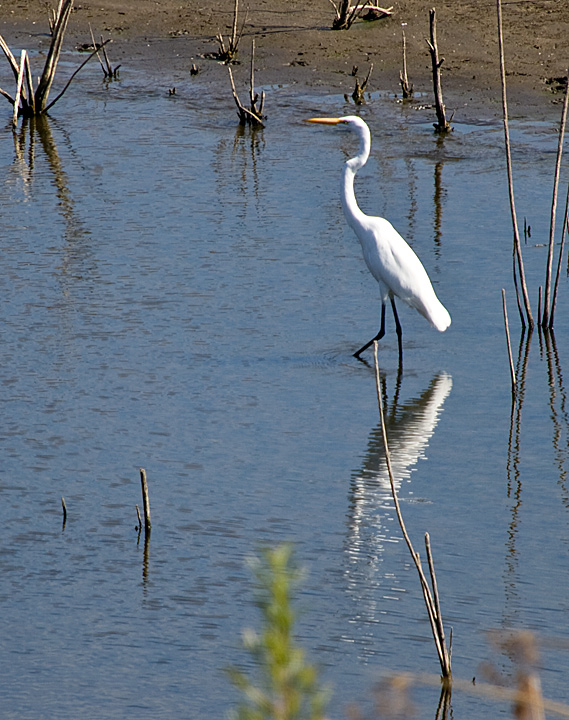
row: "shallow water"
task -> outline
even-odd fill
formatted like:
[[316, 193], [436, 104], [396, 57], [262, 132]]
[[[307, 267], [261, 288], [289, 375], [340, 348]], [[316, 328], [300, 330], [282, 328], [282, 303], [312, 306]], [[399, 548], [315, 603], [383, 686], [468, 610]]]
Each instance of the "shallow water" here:
[[[204, 105], [199, 83], [180, 83], [175, 97], [129, 70], [119, 82], [104, 85], [93, 67], [56, 107], [42, 129], [21, 128], [12, 139], [6, 102], [0, 151], [2, 228], [0, 289], [3, 301], [1, 346], [0, 597], [3, 718], [222, 716], [237, 700], [222, 668], [250, 663], [238, 640], [243, 627], [259, 625], [245, 560], [262, 545], [291, 540], [309, 575], [299, 595], [301, 642], [334, 689], [332, 715], [340, 717], [347, 703], [367, 698], [381, 670], [438, 671], [417, 577], [398, 528], [386, 481], [373, 371], [350, 354], [375, 332], [380, 314], [376, 289], [338, 205], [340, 163], [356, 148], [349, 133], [303, 125], [304, 116], [353, 113], [343, 98], [298, 95], [293, 88], [267, 88], [269, 121], [258, 133], [238, 130], [229, 92]], [[362, 209], [389, 218], [418, 252], [454, 321], [442, 336], [404, 307], [404, 373], [397, 377], [397, 345], [391, 321], [379, 354], [403, 512], [417, 548], [430, 531], [446, 623], [453, 628], [453, 673], [469, 681], [489, 657], [507, 677], [513, 673], [509, 660], [492, 654], [484, 631], [514, 626], [532, 629], [544, 642], [540, 669], [545, 694], [567, 702], [568, 653], [546, 644], [551, 637], [567, 641], [568, 564], [567, 410], [563, 371], [568, 361], [567, 278], [562, 274], [554, 349], [533, 335], [529, 349], [521, 413], [511, 426], [510, 382], [502, 318], [501, 287], [507, 289], [515, 355], [519, 336], [511, 278], [511, 234], [500, 124], [456, 125], [444, 142], [433, 135], [430, 115], [400, 106], [388, 93], [376, 93], [361, 111], [375, 136], [372, 157], [356, 183]], [[557, 132], [552, 126], [515, 122], [512, 130], [518, 211], [533, 227], [524, 255], [533, 303], [544, 274]], [[153, 528], [147, 548], [135, 531], [140, 466], [148, 472]], [[485, 713], [485, 704], [455, 693], [454, 713]], [[438, 691], [419, 692], [421, 716], [435, 716]], [[61, 496], [69, 511], [62, 531]]]

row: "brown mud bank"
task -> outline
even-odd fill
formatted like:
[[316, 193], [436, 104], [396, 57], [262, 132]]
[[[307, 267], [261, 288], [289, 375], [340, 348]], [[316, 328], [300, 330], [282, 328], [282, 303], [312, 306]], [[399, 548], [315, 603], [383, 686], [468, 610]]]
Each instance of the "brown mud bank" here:
[[[256, 45], [256, 78], [258, 84], [284, 84], [313, 89], [315, 93], [351, 93], [354, 87], [353, 66], [365, 77], [371, 62], [374, 67], [368, 89], [400, 93], [399, 74], [402, 64], [402, 23], [406, 23], [408, 72], [416, 90], [430, 101], [432, 94], [431, 68], [426, 40], [429, 32], [429, 9], [436, 6], [439, 50], [444, 59], [442, 74], [444, 98], [449, 112], [456, 111], [456, 118], [501, 114], [497, 37], [496, 3], [492, 0], [444, 0], [435, 4], [417, 0], [395, 1], [391, 17], [371, 22], [357, 20], [349, 30], [331, 30], [335, 10], [328, 0], [254, 0], [248, 4], [241, 0], [239, 27], [244, 22], [238, 57], [244, 67], [235, 69], [246, 78], [252, 37]], [[113, 38], [109, 51], [113, 65], [122, 64], [122, 73], [132, 66], [145, 71], [166, 88], [180, 81], [195, 63], [199, 69], [198, 83], [217, 86], [230, 93], [226, 69], [206, 56], [217, 50], [216, 33], [230, 34], [234, 0], [76, 0], [64, 45], [69, 48], [90, 42], [90, 26], [95, 35]], [[560, 85], [555, 81], [566, 74], [569, 61], [569, 3], [559, 0], [503, 0], [503, 19], [510, 108], [512, 114], [533, 118], [548, 117], [561, 101]], [[13, 50], [47, 48], [48, 13], [44, 0], [5, 0], [0, 3], [0, 30]]]

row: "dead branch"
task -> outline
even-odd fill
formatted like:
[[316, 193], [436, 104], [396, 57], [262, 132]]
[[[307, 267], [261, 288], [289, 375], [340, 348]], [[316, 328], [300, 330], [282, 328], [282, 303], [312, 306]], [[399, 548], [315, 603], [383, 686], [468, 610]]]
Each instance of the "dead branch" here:
[[[108, 57], [105, 46], [106, 44], [101, 35], [101, 40], [100, 45], [96, 43], [91, 26], [89, 26], [92, 42], [92, 47], [94, 48], [105, 78], [112, 79], [117, 79], [118, 75], [118, 71], [121, 66], [120, 64], [113, 69]], [[105, 62], [104, 64], [99, 53], [99, 49], [102, 51]]]
[[332, 29], [336, 30], [349, 29], [354, 22], [360, 15], [363, 11], [365, 7], [364, 5], [351, 5], [351, 0], [339, 0], [338, 6], [333, 0], [329, 0], [335, 9], [335, 18], [332, 24]]
[[373, 21], [383, 19], [392, 15], [393, 13], [393, 5], [388, 8], [382, 8], [376, 5], [372, 4], [365, 4], [362, 8], [361, 13], [361, 19], [365, 21]]
[[435, 103], [437, 122], [434, 126], [436, 132], [441, 134], [449, 132], [452, 130], [451, 124], [446, 118], [445, 106], [443, 100], [441, 82], [441, 74], [440, 70], [445, 58], [439, 58], [436, 34], [436, 12], [434, 7], [429, 11], [430, 25], [430, 38], [427, 43], [431, 57]]
[[91, 57], [109, 41], [101, 44], [80, 66], [73, 74], [63, 89], [54, 100], [48, 104], [48, 96], [53, 83], [67, 25], [73, 5], [73, 0], [60, 0], [57, 12], [53, 13], [52, 39], [43, 70], [36, 89], [34, 90], [33, 80], [28, 53], [23, 50], [20, 65], [17, 61], [4, 39], [0, 36], [0, 47], [3, 51], [11, 67], [17, 84], [14, 98], [6, 90], [0, 89], [0, 95], [4, 96], [13, 106], [13, 123], [16, 124], [18, 116], [31, 117], [46, 113], [65, 92], [76, 74], [81, 70]]
[[352, 94], [352, 98], [355, 104], [360, 105], [365, 104], [365, 96], [364, 94], [372, 72], [373, 68], [373, 63], [371, 63], [368, 72], [364, 81], [360, 84], [359, 80], [356, 75], [357, 71], [354, 73], [355, 79], [355, 88]]
[[219, 50], [215, 57], [226, 64], [231, 62], [237, 53], [240, 40], [241, 39], [247, 18], [247, 11], [240, 30], [240, 31], [237, 30], [238, 20], [238, 10], [239, 0], [235, 0], [234, 5], [234, 12], [233, 17], [232, 32], [231, 36], [228, 40], [228, 45], [226, 46], [222, 33], [218, 33], [215, 38], [217, 41], [219, 46]]
[[253, 127], [260, 128], [264, 127], [263, 120], [265, 119], [263, 113], [265, 97], [264, 90], [260, 96], [255, 92], [254, 83], [254, 56], [255, 46], [253, 40], [252, 44], [249, 93], [250, 101], [250, 108], [246, 108], [241, 102], [236, 90], [232, 70], [229, 64], [227, 66], [229, 74], [233, 97], [236, 104], [240, 124], [243, 125], [249, 124]]
[[59, 9], [54, 28], [52, 39], [46, 60], [43, 72], [40, 78], [35, 94], [35, 100], [37, 108], [37, 112], [43, 112], [46, 106], [48, 97], [54, 78], [68, 21], [70, 16], [73, 4], [73, 0], [64, 0]]

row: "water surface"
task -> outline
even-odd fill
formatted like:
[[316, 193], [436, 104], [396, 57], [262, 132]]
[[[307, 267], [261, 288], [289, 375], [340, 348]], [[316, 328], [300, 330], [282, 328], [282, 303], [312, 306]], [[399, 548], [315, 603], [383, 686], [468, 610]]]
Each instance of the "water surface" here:
[[[129, 70], [120, 81], [106, 86], [93, 66], [40, 127], [25, 126], [12, 135], [6, 103], [1, 147], [1, 357], [0, 585], [3, 718], [185, 718], [224, 714], [237, 700], [222, 668], [251, 663], [239, 642], [242, 628], [259, 624], [245, 559], [262, 545], [292, 540], [309, 575], [299, 595], [299, 639], [335, 689], [332, 715], [340, 717], [347, 703], [369, 696], [380, 671], [438, 671], [418, 582], [389, 500], [372, 368], [350, 355], [376, 332], [379, 314], [378, 292], [340, 210], [338, 188], [341, 163], [356, 147], [349, 133], [303, 125], [302, 117], [355, 112], [341, 97], [304, 96], [289, 88], [267, 88], [269, 121], [260, 133], [239, 130], [228, 93], [204, 105], [198, 83], [179, 83], [175, 97]], [[520, 337], [511, 280], [511, 237], [501, 127], [491, 121], [461, 125], [444, 142], [433, 135], [429, 114], [400, 106], [388, 93], [377, 93], [361, 111], [375, 136], [371, 159], [356, 183], [362, 209], [389, 218], [418, 252], [454, 322], [443, 336], [403, 306], [404, 369], [398, 377], [396, 340], [390, 318], [380, 360], [403, 513], [418, 549], [425, 531], [431, 534], [446, 622], [453, 627], [454, 674], [470, 680], [488, 657], [507, 675], [513, 672], [507, 659], [493, 657], [484, 632], [490, 628], [521, 627], [567, 641], [568, 564], [567, 410], [563, 371], [567, 361], [567, 279], [562, 275], [554, 346], [534, 335], [528, 348], [521, 411], [511, 424], [510, 384], [501, 306], [501, 287], [507, 288], [515, 355]], [[556, 139], [553, 126], [515, 122], [513, 133], [518, 209], [533, 228], [524, 253], [533, 303], [544, 274]], [[567, 702], [568, 654], [544, 646], [540, 670], [545, 694]], [[148, 470], [153, 527], [149, 546], [137, 538], [135, 504], [140, 504], [139, 467]], [[454, 713], [486, 712], [484, 704], [454, 693]], [[421, 716], [435, 716], [438, 692], [421, 693]], [[68, 521], [62, 531], [61, 496], [67, 501]]]

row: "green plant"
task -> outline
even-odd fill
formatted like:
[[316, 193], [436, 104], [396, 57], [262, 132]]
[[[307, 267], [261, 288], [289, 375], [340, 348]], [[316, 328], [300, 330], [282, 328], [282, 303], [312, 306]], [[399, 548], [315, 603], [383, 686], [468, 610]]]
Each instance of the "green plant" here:
[[243, 643], [256, 662], [258, 670], [258, 678], [252, 679], [245, 673], [232, 667], [228, 671], [234, 685], [245, 695], [245, 702], [238, 707], [234, 715], [241, 720], [294, 720], [299, 719], [319, 720], [324, 717], [324, 709], [327, 694], [320, 686], [316, 667], [307, 662], [304, 651], [297, 645], [294, 636], [294, 624], [296, 615], [292, 607], [292, 593], [304, 573], [292, 561], [292, 547], [288, 544], [282, 544], [273, 549], [265, 549], [259, 557], [255, 557], [250, 563], [257, 580], [257, 604], [263, 616], [263, 626], [261, 634], [249, 628], [243, 632]]

